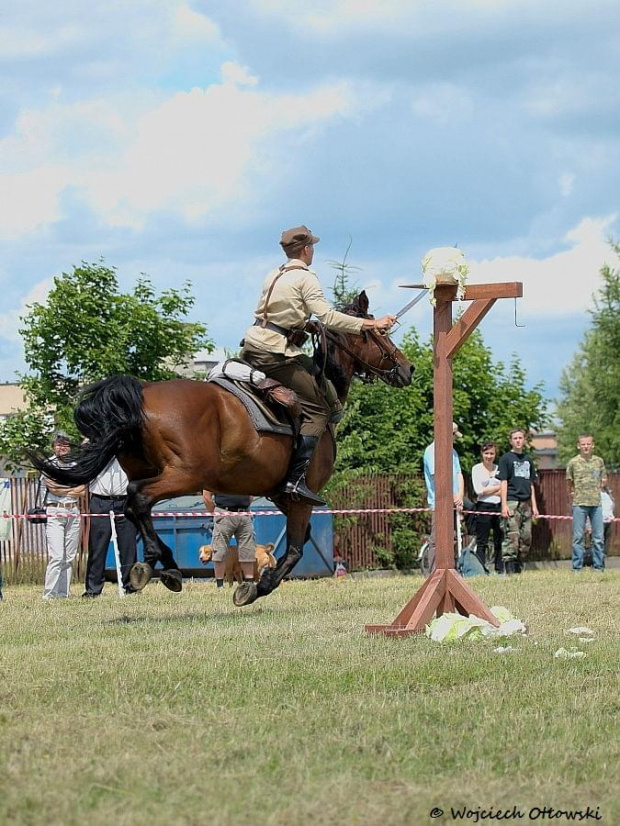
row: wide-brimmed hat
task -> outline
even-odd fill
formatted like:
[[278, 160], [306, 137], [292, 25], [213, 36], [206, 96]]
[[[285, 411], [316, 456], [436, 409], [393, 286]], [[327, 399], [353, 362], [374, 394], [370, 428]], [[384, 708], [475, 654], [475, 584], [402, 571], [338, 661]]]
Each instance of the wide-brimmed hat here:
[[315, 235], [304, 225], [283, 231], [280, 243], [284, 250], [302, 248], [307, 245], [315, 244], [319, 242], [320, 238]]

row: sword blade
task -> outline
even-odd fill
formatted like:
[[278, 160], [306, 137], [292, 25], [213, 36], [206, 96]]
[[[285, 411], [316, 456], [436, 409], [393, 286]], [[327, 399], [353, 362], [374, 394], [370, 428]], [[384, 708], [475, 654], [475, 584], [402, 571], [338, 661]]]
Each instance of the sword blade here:
[[420, 293], [413, 299], [397, 312], [396, 319], [400, 318], [421, 300], [428, 291], [427, 289], [422, 289]]

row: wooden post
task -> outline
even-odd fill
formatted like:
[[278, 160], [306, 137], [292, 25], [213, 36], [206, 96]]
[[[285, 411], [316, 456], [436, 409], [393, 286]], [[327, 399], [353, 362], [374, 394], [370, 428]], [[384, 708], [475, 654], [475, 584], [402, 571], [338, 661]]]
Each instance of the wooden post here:
[[[461, 318], [453, 326], [452, 319], [452, 304], [456, 299], [456, 285], [438, 284], [435, 289], [434, 328], [434, 409], [435, 469], [435, 505], [436, 567], [419, 590], [389, 625], [366, 625], [366, 631], [395, 636], [400, 636], [423, 631], [434, 615], [457, 611], [466, 616], [472, 614], [499, 626], [498, 622], [475, 593], [456, 572], [454, 557], [454, 520], [452, 457], [453, 443], [452, 423], [453, 417], [452, 358], [499, 298], [522, 297], [522, 282], [471, 285], [466, 288], [464, 299], [473, 301]], [[413, 288], [420, 288], [425, 285], [404, 285]]]

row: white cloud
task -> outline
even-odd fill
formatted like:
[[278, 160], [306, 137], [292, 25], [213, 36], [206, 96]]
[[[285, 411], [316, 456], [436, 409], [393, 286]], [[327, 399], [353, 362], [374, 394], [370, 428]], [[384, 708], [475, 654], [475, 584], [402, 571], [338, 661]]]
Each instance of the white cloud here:
[[243, 86], [256, 86], [258, 83], [258, 77], [251, 75], [246, 67], [240, 65], [232, 61], [226, 61], [221, 68], [222, 79], [225, 84], [229, 84]]
[[192, 9], [184, 3], [179, 5], [174, 14], [174, 32], [177, 37], [184, 40], [197, 40], [209, 43], [218, 42], [221, 38], [221, 34], [219, 28], [216, 23], [204, 15]]
[[78, 25], [55, 25], [50, 29], [44, 30], [29, 24], [11, 25], [0, 26], [0, 60], [12, 60], [44, 56], [58, 53], [79, 43], [82, 32]]
[[600, 218], [585, 218], [567, 233], [563, 239], [569, 248], [545, 258], [509, 257], [470, 262], [470, 274], [468, 280], [472, 283], [507, 282], [521, 281], [524, 289], [523, 309], [532, 314], [555, 316], [567, 313], [580, 313], [591, 304], [591, 297], [600, 286], [599, 271], [605, 263], [614, 264], [615, 257], [608, 240], [618, 216], [614, 214]]
[[44, 304], [53, 285], [53, 279], [49, 278], [41, 281], [34, 285], [28, 292], [23, 299], [20, 307], [0, 314], [0, 334], [3, 339], [13, 344], [18, 343], [21, 345], [22, 341], [18, 331], [21, 325], [21, 318], [27, 313], [30, 306], [35, 303]]
[[68, 105], [56, 102], [44, 109], [26, 111], [20, 116], [15, 134], [0, 143], [0, 190], [9, 196], [4, 198], [0, 237], [13, 239], [60, 218], [60, 200], [63, 190], [74, 186], [107, 224], [140, 227], [151, 212], [164, 209], [177, 212], [190, 222], [230, 200], [242, 201], [259, 175], [276, 174], [270, 162], [279, 139], [287, 133], [310, 134], [335, 117], [349, 115], [358, 107], [367, 108], [368, 100], [361, 101], [350, 84], [337, 82], [296, 94], [274, 94], [257, 89], [258, 80], [243, 67], [228, 61], [221, 69], [226, 82], [187, 92], [178, 92], [133, 113], [123, 98]]

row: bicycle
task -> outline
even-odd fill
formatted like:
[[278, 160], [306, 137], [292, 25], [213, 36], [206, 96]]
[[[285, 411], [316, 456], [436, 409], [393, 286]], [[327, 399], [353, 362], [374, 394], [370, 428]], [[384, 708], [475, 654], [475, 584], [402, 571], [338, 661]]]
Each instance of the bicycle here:
[[[461, 522], [463, 517], [459, 514], [458, 519], [455, 511], [455, 538], [456, 542], [455, 561], [455, 566], [458, 570], [460, 559], [464, 550], [468, 550], [472, 553], [476, 553], [477, 545], [476, 537], [472, 536], [465, 549], [463, 549], [462, 540], [462, 533]], [[427, 577], [430, 573], [430, 562], [429, 558], [430, 544], [430, 536], [425, 536], [417, 556], [417, 564], [423, 576]]]

